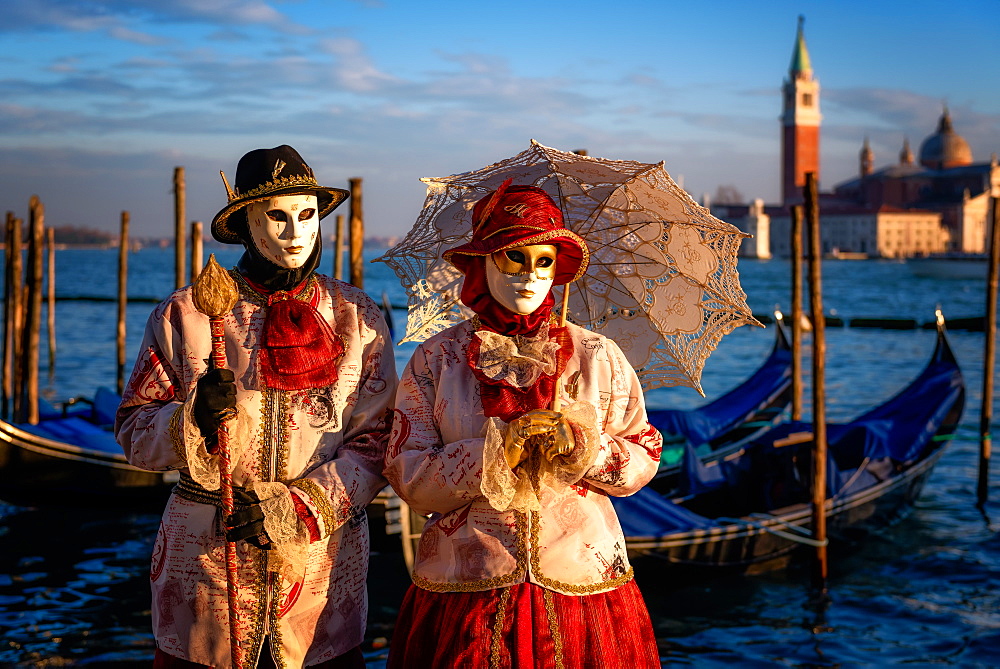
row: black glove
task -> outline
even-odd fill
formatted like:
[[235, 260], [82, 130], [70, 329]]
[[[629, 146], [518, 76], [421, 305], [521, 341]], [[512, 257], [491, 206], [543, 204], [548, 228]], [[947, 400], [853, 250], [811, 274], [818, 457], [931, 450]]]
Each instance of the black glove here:
[[197, 381], [197, 393], [193, 408], [193, 414], [201, 434], [206, 439], [206, 447], [210, 453], [214, 453], [217, 447], [217, 435], [219, 427], [225, 418], [230, 417], [235, 412], [236, 398], [235, 376], [232, 370], [213, 368]]
[[255, 492], [239, 486], [233, 486], [234, 512], [225, 518], [226, 538], [228, 542], [234, 542], [242, 540], [258, 548], [266, 550], [271, 548], [271, 542], [264, 527], [264, 516], [260, 506], [260, 500]]

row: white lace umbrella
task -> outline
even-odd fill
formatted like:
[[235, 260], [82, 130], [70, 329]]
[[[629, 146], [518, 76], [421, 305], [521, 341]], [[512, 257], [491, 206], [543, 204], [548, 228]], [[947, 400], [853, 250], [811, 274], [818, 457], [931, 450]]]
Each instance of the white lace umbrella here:
[[471, 211], [474, 203], [512, 176], [514, 185], [533, 185], [544, 189], [562, 209], [565, 225], [587, 240], [591, 255], [587, 274], [569, 286], [568, 320], [615, 340], [638, 373], [645, 389], [687, 384], [702, 393], [700, 381], [703, 364], [723, 335], [744, 324], [761, 325], [751, 314], [736, 271], [738, 249], [746, 233], [714, 217], [677, 186], [660, 164], [598, 159], [545, 147], [533, 140], [529, 149], [513, 157], [475, 171], [446, 177], [421, 179], [428, 185], [425, 204], [413, 228], [402, 241], [378, 259], [393, 268], [408, 293], [409, 316], [404, 341], [420, 341], [472, 315], [459, 301], [463, 274], [441, 258], [442, 253], [471, 239]]

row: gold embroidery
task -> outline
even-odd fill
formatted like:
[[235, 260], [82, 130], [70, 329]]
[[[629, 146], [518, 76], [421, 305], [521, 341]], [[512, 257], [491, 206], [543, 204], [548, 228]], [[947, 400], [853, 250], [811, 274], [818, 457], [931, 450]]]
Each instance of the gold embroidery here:
[[[240, 588], [245, 587], [253, 591], [252, 618], [248, 622], [246, 628], [248, 633], [241, 645], [243, 646], [244, 658], [255, 657], [259, 654], [265, 635], [265, 628], [267, 624], [268, 612], [266, 608], [267, 596], [267, 551], [250, 550], [254, 564], [251, 569], [249, 583], [244, 584], [240, 581]], [[240, 542], [246, 551], [248, 545]]]
[[260, 422], [260, 445], [258, 469], [262, 476], [268, 471], [273, 440], [272, 423], [274, 419], [275, 407], [276, 393], [270, 390], [262, 384], [261, 390], [262, 402]]
[[187, 465], [186, 448], [182, 432], [181, 421], [184, 411], [184, 405], [182, 404], [175, 409], [168, 423], [168, 432], [173, 449], [175, 453], [183, 464]]
[[[266, 307], [268, 302], [267, 297], [257, 291], [250, 285], [242, 274], [235, 268], [231, 268], [228, 272], [237, 283], [240, 290], [240, 294], [242, 298], [258, 306]], [[306, 287], [294, 298], [303, 301], [307, 301], [311, 300], [313, 296], [313, 291], [318, 287], [318, 281], [315, 274], [310, 274]]]
[[[600, 591], [611, 590], [625, 584], [633, 578], [633, 569], [630, 565], [625, 573], [613, 579], [587, 585], [579, 585], [567, 583], [546, 577], [542, 573], [540, 565], [540, 548], [539, 544], [540, 526], [540, 518], [538, 512], [528, 511], [529, 531], [530, 559], [531, 571], [538, 584], [550, 589], [561, 592], [575, 594], [590, 594]], [[539, 466], [536, 459], [532, 458], [529, 462], [531, 482], [537, 497], [540, 493]]]
[[545, 589], [543, 592], [543, 598], [550, 631], [553, 639], [554, 647], [554, 661], [557, 669], [561, 669], [564, 667], [562, 649], [563, 651], [563, 644], [556, 614], [554, 609], [553, 594], [550, 590]]
[[527, 564], [527, 549], [525, 537], [527, 524], [525, 513], [514, 511], [516, 524], [515, 530], [517, 542], [516, 555], [516, 563], [511, 572], [485, 579], [465, 582], [438, 582], [429, 580], [415, 573], [411, 576], [414, 584], [423, 589], [435, 592], [473, 592], [494, 589], [514, 584], [524, 572]]
[[[548, 228], [542, 228], [544, 227], [521, 224], [499, 228], [491, 232], [487, 235], [483, 236], [483, 241], [508, 230], [520, 230], [518, 229], [531, 230], [544, 231]], [[520, 245], [527, 245], [525, 244], [517, 244]]]
[[504, 206], [504, 210], [511, 214], [520, 218], [524, 218], [524, 214], [528, 211], [529, 208], [527, 204], [523, 203], [519, 203], [515, 205], [509, 205], [505, 207]]
[[271, 606], [269, 632], [271, 639], [271, 644], [272, 660], [276, 650], [278, 655], [276, 662], [277, 666], [281, 669], [286, 669], [287, 665], [285, 662], [284, 655], [281, 651], [282, 645], [282, 637], [279, 622], [279, 613], [282, 602], [281, 576], [277, 573], [273, 571], [270, 575]]
[[503, 631], [503, 627], [506, 611], [510, 597], [510, 587], [502, 588], [497, 607], [497, 611], [491, 637], [490, 664], [491, 669], [500, 667], [500, 651], [502, 643]]
[[338, 525], [336, 512], [332, 504], [328, 494], [321, 486], [311, 479], [301, 478], [289, 482], [287, 486], [294, 486], [299, 488], [308, 495], [323, 519], [327, 533], [332, 533]]
[[288, 428], [289, 420], [289, 395], [284, 391], [277, 391], [279, 399], [279, 419], [278, 428], [279, 440], [276, 446], [276, 456], [274, 478], [270, 480], [279, 481], [284, 481], [287, 477], [287, 466], [289, 455], [289, 432]]
[[235, 192], [236, 199], [243, 199], [269, 194], [277, 190], [294, 187], [309, 187], [318, 189], [319, 185], [315, 178], [303, 175], [294, 175], [277, 178], [258, 187], [250, 190], [245, 193], [240, 193], [238, 188]]
[[278, 159], [275, 164], [274, 168], [272, 172], [272, 178], [277, 178], [277, 177], [286, 165], [285, 161]]

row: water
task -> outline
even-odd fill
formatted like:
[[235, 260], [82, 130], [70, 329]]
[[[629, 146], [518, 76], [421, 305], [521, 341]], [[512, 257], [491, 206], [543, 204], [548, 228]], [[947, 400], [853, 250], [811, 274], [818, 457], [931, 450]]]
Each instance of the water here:
[[[983, 334], [953, 330], [949, 337], [966, 377], [968, 396], [960, 433], [933, 472], [912, 515], [852, 548], [831, 552], [830, 601], [824, 608], [810, 601], [808, 564], [795, 562], [783, 571], [694, 583], [678, 583], [652, 565], [637, 563], [637, 578], [651, 612], [665, 667], [856, 667], [885, 665], [983, 667], [1000, 665], [1000, 609], [999, 466], [994, 464], [986, 515], [974, 508], [983, 356]], [[59, 666], [148, 667], [154, 647], [149, 628], [148, 562], [158, 518], [156, 514], [68, 509], [27, 509], [0, 503], [0, 667]], [[824, 306], [840, 317], [891, 317], [931, 321], [938, 304], [952, 318], [984, 314], [984, 285], [912, 277], [902, 262], [830, 261], [823, 265]], [[827, 329], [827, 411], [829, 420], [847, 420], [894, 393], [919, 371], [934, 347], [932, 330]], [[95, 385], [115, 386], [115, 303], [61, 301], [56, 305], [57, 365], [50, 379], [43, 368], [43, 382], [54, 399], [92, 394]], [[408, 581], [401, 558], [392, 543], [377, 546], [372, 561], [370, 624], [364, 648], [371, 667], [381, 667], [383, 646]], [[725, 337], [706, 365], [703, 383], [709, 401], [746, 377], [764, 358], [773, 341], [772, 331], [743, 327]], [[56, 253], [58, 295], [115, 297], [117, 251], [67, 250]], [[755, 314], [789, 303], [787, 261], [745, 261], [740, 264], [742, 281]], [[173, 279], [173, 252], [147, 249], [130, 255], [132, 296], [160, 298], [169, 293]], [[398, 282], [384, 264], [366, 264], [365, 288], [378, 301], [385, 290], [394, 306], [406, 302]], [[689, 388], [653, 390], [646, 399], [650, 406], [691, 408], [705, 401]], [[152, 303], [132, 302], [127, 313], [128, 366], [135, 355]], [[238, 254], [229, 248], [217, 253], [223, 266], [232, 265]], [[402, 367], [414, 346], [397, 346], [396, 361]], [[398, 339], [405, 325], [405, 311], [394, 310]]]

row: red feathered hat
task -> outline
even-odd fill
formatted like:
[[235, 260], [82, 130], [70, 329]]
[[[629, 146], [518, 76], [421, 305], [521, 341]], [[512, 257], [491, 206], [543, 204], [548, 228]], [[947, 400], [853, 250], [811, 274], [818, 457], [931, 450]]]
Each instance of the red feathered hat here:
[[443, 258], [466, 274], [475, 257], [482, 257], [514, 247], [541, 244], [552, 244], [557, 248], [555, 285], [570, 283], [584, 274], [589, 262], [589, 250], [583, 238], [563, 226], [562, 212], [549, 195], [543, 189], [533, 186], [511, 186], [512, 179], [508, 179], [498, 189], [479, 200], [473, 208], [473, 234], [472, 241], [444, 252]]

